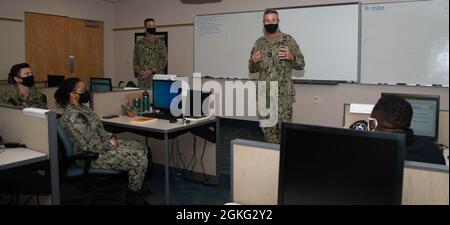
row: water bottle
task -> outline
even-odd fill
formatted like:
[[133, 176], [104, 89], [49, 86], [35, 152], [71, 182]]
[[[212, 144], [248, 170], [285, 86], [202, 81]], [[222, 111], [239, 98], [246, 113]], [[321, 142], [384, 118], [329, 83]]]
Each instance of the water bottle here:
[[149, 94], [147, 91], [146, 89], [143, 93], [143, 97], [142, 99], [143, 105], [142, 103], [143, 107], [142, 111], [144, 112], [148, 112], [150, 109]]

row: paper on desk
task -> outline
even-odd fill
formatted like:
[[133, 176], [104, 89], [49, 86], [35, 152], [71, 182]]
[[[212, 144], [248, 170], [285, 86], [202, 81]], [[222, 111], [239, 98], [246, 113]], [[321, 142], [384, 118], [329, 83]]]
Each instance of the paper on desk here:
[[40, 118], [44, 118], [45, 120], [46, 116], [45, 118], [46, 113], [50, 111], [51, 110], [43, 109], [42, 109], [30, 107], [31, 108], [25, 108], [22, 110], [24, 114], [24, 115], [36, 117]]

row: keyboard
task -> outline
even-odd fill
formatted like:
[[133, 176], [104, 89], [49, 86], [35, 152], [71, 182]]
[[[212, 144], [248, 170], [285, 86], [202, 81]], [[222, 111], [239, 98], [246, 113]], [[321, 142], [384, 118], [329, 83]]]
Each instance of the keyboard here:
[[193, 122], [198, 122], [210, 119], [213, 117], [211, 116], [207, 116], [203, 115], [201, 116], [189, 116], [185, 117], [185, 119], [190, 121]]
[[186, 119], [199, 119], [206, 118], [208, 117], [203, 115], [201, 116], [185, 116]]
[[145, 117], [154, 118], [166, 120], [169, 120], [175, 117], [173, 116], [169, 113], [144, 113], [140, 116]]

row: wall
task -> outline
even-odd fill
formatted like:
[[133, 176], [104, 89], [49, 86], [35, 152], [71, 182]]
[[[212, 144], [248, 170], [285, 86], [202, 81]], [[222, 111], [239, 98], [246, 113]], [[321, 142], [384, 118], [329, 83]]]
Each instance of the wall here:
[[[134, 45], [134, 32], [143, 32], [143, 29], [120, 31], [112, 31], [113, 28], [139, 27], [143, 25], [143, 19], [150, 17], [154, 17], [160, 25], [192, 23], [194, 15], [241, 11], [256, 10], [272, 7], [280, 7], [347, 2], [343, 0], [334, 1], [330, 0], [282, 0], [278, 1], [260, 0], [224, 0], [220, 3], [197, 5], [186, 5], [177, 0], [158, 1], [154, 0], [141, 0], [125, 1], [114, 4], [102, 1], [82, 0], [42, 0], [38, 1], [26, 0], [0, 0], [0, 17], [18, 19], [23, 19], [23, 12], [26, 11], [68, 16], [72, 17], [101, 20], [105, 21], [105, 72], [107, 77], [113, 78], [113, 85], [122, 80], [133, 80], [132, 69], [132, 53]], [[341, 85], [333, 86], [311, 85], [296, 85], [297, 95], [294, 113], [294, 121], [299, 122], [335, 126], [340, 126], [342, 121], [344, 103], [375, 103], [381, 92], [399, 92], [433, 94], [441, 95], [441, 109], [448, 110], [449, 88], [409, 87], [393, 87], [365, 85]], [[193, 71], [193, 26], [176, 26], [174, 27], [163, 27], [158, 30], [169, 32], [169, 74], [190, 75]], [[0, 21], [0, 80], [5, 79], [12, 64], [24, 60], [25, 56], [24, 24], [20, 22], [6, 21]], [[365, 0], [364, 3], [375, 2], [382, 2], [377, 0], [369, 1]], [[314, 97], [319, 97], [319, 103], [315, 102]]]
[[[277, 1], [263, 0], [248, 0], [244, 1], [236, 0], [223, 0], [219, 3], [192, 5], [182, 4], [180, 0], [167, 0], [163, 1], [153, 0], [135, 0], [131, 1], [125, 1], [115, 4], [115, 28], [143, 27], [143, 19], [151, 17], [157, 20], [158, 25], [167, 25], [193, 23], [193, 19], [195, 15], [245, 11], [256, 10], [260, 10], [273, 7], [284, 7], [319, 4], [327, 4], [343, 2], [349, 2], [345, 0], [281, 0]], [[190, 75], [193, 70], [193, 26], [178, 26], [180, 27], [163, 28], [158, 29], [161, 31], [169, 31], [169, 69], [169, 73], [174, 74], [179, 74]], [[127, 80], [132, 78], [132, 52], [134, 44], [134, 33], [143, 31], [143, 29], [120, 31], [114, 31], [115, 41], [115, 46], [117, 53], [115, 56], [115, 68], [117, 72], [115, 79]], [[181, 42], [171, 42], [172, 38], [176, 38]], [[379, 0], [373, 0], [372, 2], [382, 2]], [[370, 2], [366, 0], [362, 2]]]
[[[314, 85], [296, 85], [297, 94], [294, 109], [294, 122], [335, 126], [342, 126], [343, 103], [366, 103], [375, 104], [381, 92], [399, 92], [441, 95], [441, 109], [448, 110], [449, 88], [408, 87], [342, 84], [334, 86]], [[197, 5], [186, 5], [177, 0], [156, 1], [134, 0], [115, 4], [115, 28], [126, 28], [143, 26], [143, 19], [150, 17], [156, 18], [158, 25], [193, 23], [194, 15], [255, 10], [273, 7], [281, 7], [349, 2], [344, 0], [333, 1], [329, 0], [282, 0], [278, 1], [260, 0], [224, 0], [220, 3]], [[191, 75], [193, 71], [193, 26], [176, 26], [174, 27], [163, 27], [158, 30], [169, 32], [169, 74]], [[115, 62], [116, 80], [132, 80], [132, 54], [134, 43], [134, 32], [143, 32], [143, 28], [134, 30], [114, 31], [115, 45]], [[362, 3], [390, 2], [388, 1], [366, 0]]]
[[114, 76], [114, 69], [113, 65], [114, 57], [114, 39], [112, 31], [114, 16], [114, 4], [102, 1], [82, 0], [27, 0], [0, 0], [0, 17], [5, 18], [22, 20], [22, 22], [0, 20], [0, 33], [0, 80], [7, 78], [11, 65], [25, 61], [25, 29], [24, 12], [31, 12], [65, 16], [76, 18], [96, 20], [104, 21], [105, 29], [104, 53], [105, 57], [105, 76]]

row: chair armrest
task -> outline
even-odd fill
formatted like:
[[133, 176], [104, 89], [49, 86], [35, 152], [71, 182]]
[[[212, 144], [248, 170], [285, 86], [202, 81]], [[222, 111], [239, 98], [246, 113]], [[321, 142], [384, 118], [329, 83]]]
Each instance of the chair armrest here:
[[94, 160], [98, 159], [99, 155], [98, 153], [90, 152], [82, 152], [84, 153], [76, 154], [72, 155], [72, 156], [68, 158], [73, 161], [80, 160], [85, 160], [87, 159]]
[[84, 169], [84, 175], [87, 175], [89, 171], [91, 163], [93, 160], [97, 160], [99, 156], [99, 154], [98, 153], [90, 152], [84, 152], [82, 153], [73, 155], [70, 157], [68, 157], [68, 161], [70, 162], [74, 162], [80, 160], [84, 160], [85, 164], [84, 165], [83, 171]]

